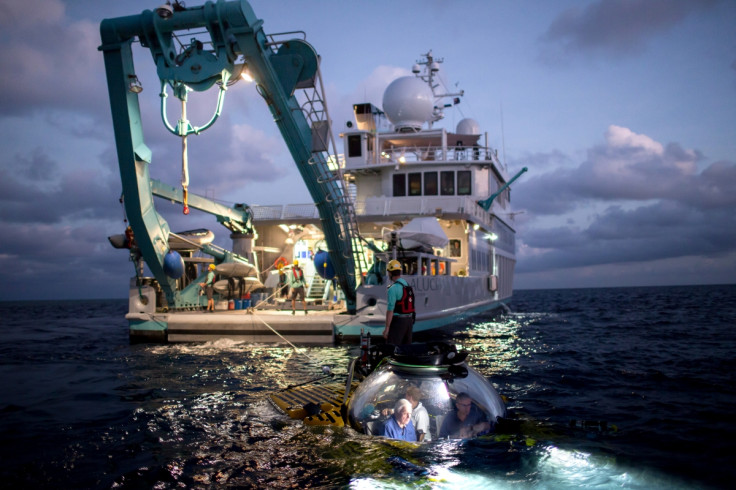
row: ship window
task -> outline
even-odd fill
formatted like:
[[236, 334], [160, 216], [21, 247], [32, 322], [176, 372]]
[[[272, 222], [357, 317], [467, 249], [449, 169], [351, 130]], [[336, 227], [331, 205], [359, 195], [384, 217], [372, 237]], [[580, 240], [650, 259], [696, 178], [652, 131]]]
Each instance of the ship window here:
[[393, 174], [393, 196], [396, 197], [406, 196], [406, 174]]
[[455, 173], [452, 171], [443, 171], [440, 173], [441, 185], [440, 189], [441, 191], [441, 195], [455, 195]]
[[424, 195], [438, 195], [438, 176], [437, 172], [424, 172]]
[[454, 240], [449, 240], [450, 249], [449, 253], [450, 257], [461, 257], [462, 255], [461, 244], [460, 240], [456, 239], [452, 239]]
[[347, 139], [348, 147], [348, 157], [358, 157], [362, 156], [361, 137], [360, 133], [355, 135], [349, 135]]
[[457, 195], [471, 195], [471, 171], [457, 171]]
[[421, 185], [422, 173], [408, 173], [408, 178], [409, 196], [420, 196], [422, 193]]

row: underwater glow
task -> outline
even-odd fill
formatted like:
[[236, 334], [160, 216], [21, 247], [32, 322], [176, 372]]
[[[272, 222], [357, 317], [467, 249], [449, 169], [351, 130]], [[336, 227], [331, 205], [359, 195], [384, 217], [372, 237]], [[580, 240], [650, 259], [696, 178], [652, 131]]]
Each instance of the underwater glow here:
[[626, 488], [640, 489], [659, 488], [684, 488], [677, 482], [652, 474], [647, 477], [635, 478], [629, 473], [616, 465], [612, 459], [592, 457], [589, 453], [550, 446], [542, 449], [529, 449], [522, 457], [526, 462], [520, 466], [521, 471], [480, 473], [457, 467], [460, 462], [457, 458], [466, 459], [480, 456], [472, 453], [483, 448], [470, 448], [461, 443], [451, 444], [456, 449], [464, 450], [465, 454], [453, 457], [441, 464], [434, 464], [423, 467], [426, 471], [420, 474], [398, 468], [388, 475], [355, 478], [350, 483], [349, 488], [360, 489], [436, 488], [440, 489], [461, 488], [505, 489], [516, 488], [528, 489], [537, 488], [559, 489], [577, 487], [593, 487], [601, 489]]

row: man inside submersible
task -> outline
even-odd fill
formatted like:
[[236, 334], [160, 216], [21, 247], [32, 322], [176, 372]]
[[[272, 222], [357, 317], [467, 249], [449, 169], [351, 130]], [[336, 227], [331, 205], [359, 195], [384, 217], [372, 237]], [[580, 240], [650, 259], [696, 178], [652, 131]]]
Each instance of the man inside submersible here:
[[417, 434], [411, 419], [412, 411], [411, 403], [407, 400], [402, 398], [396, 402], [392, 417], [386, 423], [382, 435], [389, 438], [413, 442], [417, 442]]
[[470, 438], [485, 434], [491, 430], [491, 425], [487, 420], [485, 416], [474, 404], [472, 398], [465, 392], [457, 394], [455, 401], [455, 411], [446, 416], [439, 431], [439, 438]]

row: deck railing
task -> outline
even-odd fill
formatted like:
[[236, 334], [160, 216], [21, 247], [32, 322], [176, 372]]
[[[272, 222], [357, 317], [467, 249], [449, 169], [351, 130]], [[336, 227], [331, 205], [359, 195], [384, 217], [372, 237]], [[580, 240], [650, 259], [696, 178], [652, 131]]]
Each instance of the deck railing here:
[[[491, 222], [491, 214], [483, 209], [470, 197], [428, 197], [395, 197], [389, 198], [377, 197], [358, 201], [354, 204], [358, 216], [376, 216], [385, 217], [396, 215], [439, 216], [443, 214], [456, 214], [468, 216], [472, 221], [490, 226]], [[301, 204], [255, 206], [251, 207], [255, 221], [269, 220], [320, 219], [315, 204]]]

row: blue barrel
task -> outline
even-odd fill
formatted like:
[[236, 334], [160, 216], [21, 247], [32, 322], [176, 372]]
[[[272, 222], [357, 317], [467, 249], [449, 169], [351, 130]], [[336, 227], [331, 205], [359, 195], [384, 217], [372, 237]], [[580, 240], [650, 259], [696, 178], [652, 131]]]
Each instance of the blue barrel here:
[[326, 280], [332, 280], [335, 276], [335, 272], [334, 267], [331, 262], [328, 252], [320, 250], [315, 254], [314, 261], [314, 266], [316, 271], [322, 278]]
[[249, 299], [245, 299], [243, 300], [242, 301], [242, 305], [243, 309], [246, 309], [250, 307], [251, 305], [251, 300]]
[[166, 275], [171, 278], [175, 280], [180, 278], [184, 273], [184, 263], [183, 259], [178, 252], [174, 251], [169, 251], [166, 255], [164, 259], [163, 269]]
[[243, 309], [243, 300], [240, 300], [236, 299], [235, 302], [235, 310], [239, 310]]

